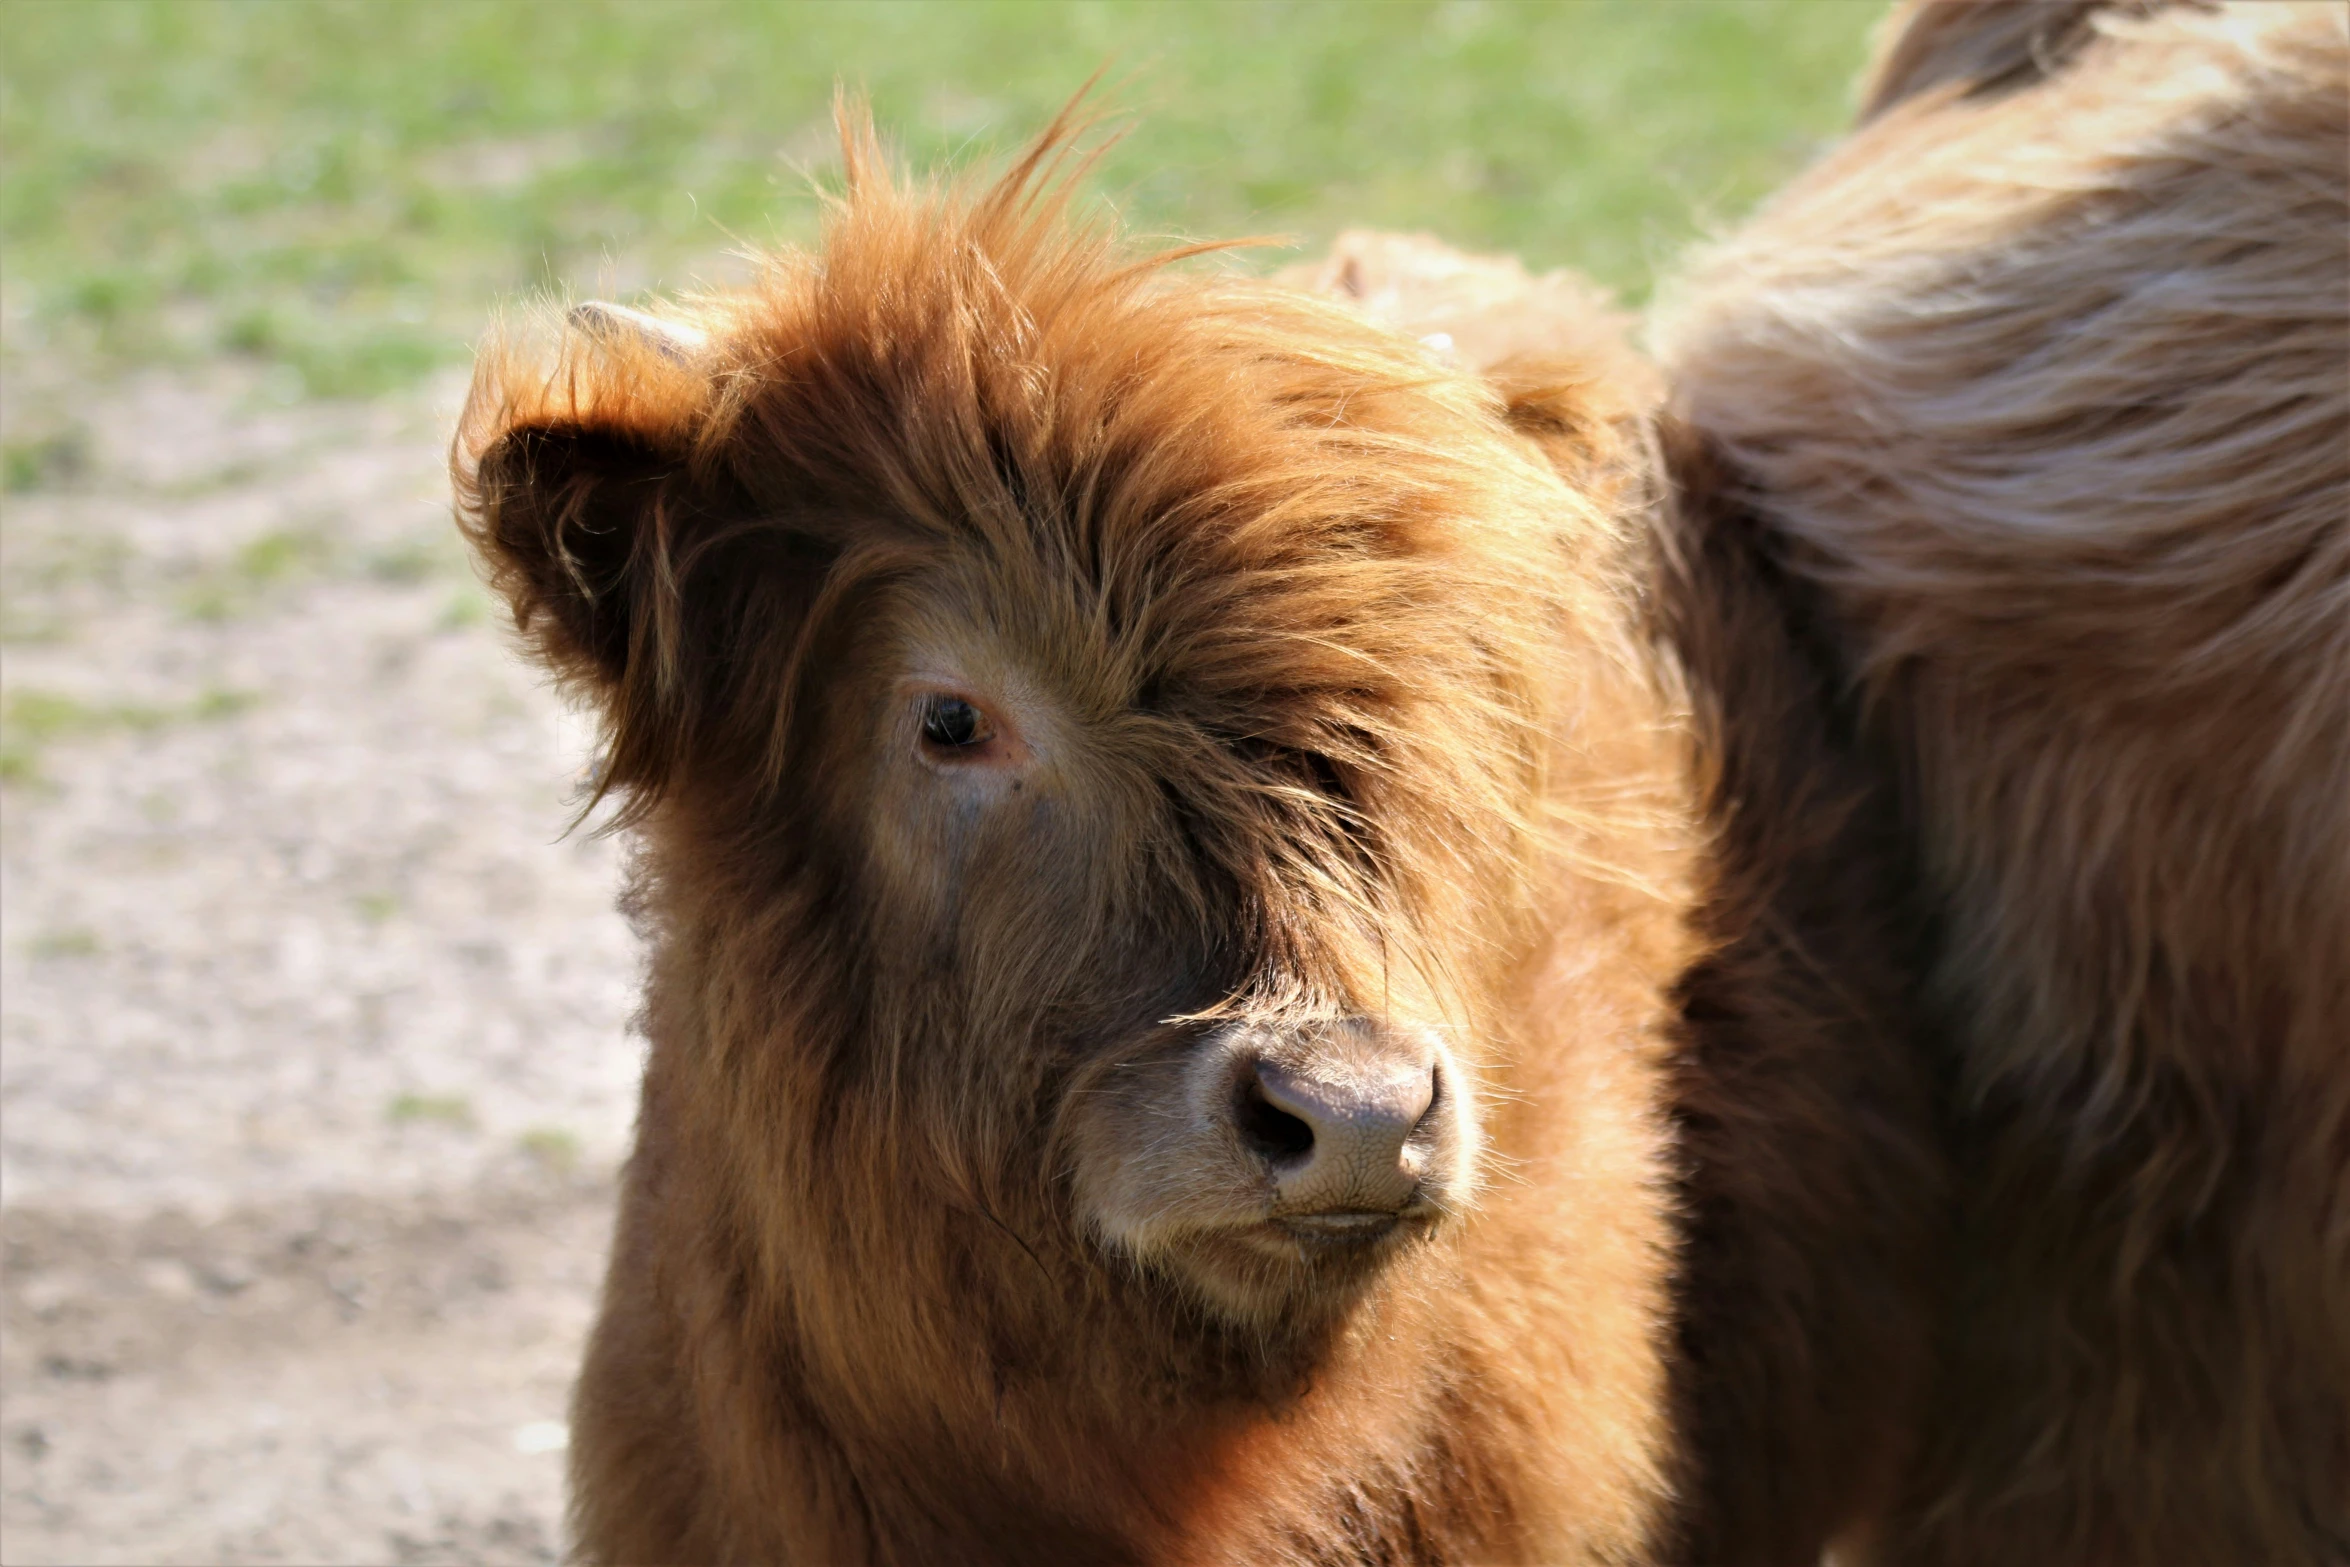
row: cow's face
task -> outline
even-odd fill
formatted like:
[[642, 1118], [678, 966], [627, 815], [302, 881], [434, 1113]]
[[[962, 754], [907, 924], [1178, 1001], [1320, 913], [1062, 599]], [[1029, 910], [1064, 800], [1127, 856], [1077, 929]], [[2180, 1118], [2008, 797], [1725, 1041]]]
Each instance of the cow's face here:
[[819, 1140], [856, 1126], [887, 1142], [902, 1202], [959, 1204], [1016, 1231], [1031, 1254], [1112, 1279], [1155, 1280], [1224, 1318], [1266, 1328], [1324, 1317], [1461, 1212], [1480, 1182], [1480, 1109], [1526, 921], [1525, 866], [1541, 841], [1548, 653], [1567, 628], [1546, 586], [1564, 571], [1541, 506], [1574, 501], [1509, 439], [1479, 394], [1409, 346], [1282, 295], [1136, 277], [1036, 220], [877, 197], [848, 206], [818, 266], [787, 267], [689, 336], [610, 311], [574, 313], [565, 376], [530, 383], [492, 364], [471, 416], [469, 525], [546, 657], [592, 693], [610, 721], [609, 778], [731, 905], [699, 918], [771, 942], [778, 995], [764, 1040], [729, 1047], [747, 1074], [798, 1061], [771, 1135]]
[[[839, 594], [842, 633], [807, 671], [806, 730], [797, 740], [816, 797], [806, 827], [829, 861], [830, 905], [856, 924], [870, 1048], [913, 1121], [948, 1133], [987, 1182], [1030, 1187], [1090, 1249], [1165, 1277], [1229, 1313], [1288, 1317], [1337, 1300], [1464, 1205], [1476, 1179], [1476, 1051], [1454, 1046], [1475, 1024], [1439, 985], [1445, 952], [1388, 878], [1387, 861], [1408, 835], [1385, 828], [1382, 811], [1411, 809], [1366, 725], [1402, 719], [1279, 687], [1280, 650], [1253, 659], [1276, 689], [1220, 693], [1187, 671], [1188, 615], [1223, 595], [1140, 608], [1155, 654], [1110, 627], [1051, 551], [1007, 564], [973, 545]], [[1333, 627], [1289, 626], [1327, 640]]]

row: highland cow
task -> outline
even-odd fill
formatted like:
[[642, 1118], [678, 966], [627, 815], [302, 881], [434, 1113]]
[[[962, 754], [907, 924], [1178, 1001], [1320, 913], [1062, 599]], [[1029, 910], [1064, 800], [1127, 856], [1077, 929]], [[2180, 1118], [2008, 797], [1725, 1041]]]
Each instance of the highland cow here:
[[[1682, 1548], [1698, 1561], [1812, 1563], [1837, 1538], [1845, 1559], [1913, 1564], [2350, 1561], [2350, 267], [2350, 14], [2339, 5], [2063, 5], [1911, 4], [1895, 17], [1856, 133], [1686, 278], [1660, 332], [1673, 389], [1667, 439], [1682, 506], [1667, 564], [1743, 560], [1772, 575], [1781, 620], [1810, 651], [1832, 736], [1901, 891], [1884, 916], [1916, 957], [1919, 1025], [1888, 1035], [1934, 1086], [1934, 1116], [1803, 1091], [1847, 1057], [1722, 1053], [1722, 1036], [1693, 1030], [1681, 1098], [1691, 1228], [1675, 1379], [1694, 1503]], [[1885, 1156], [1883, 1188], [1929, 1196], [1945, 1160], [1950, 1202], [1911, 1215], [1942, 1255], [1852, 1280], [1844, 1242], [1883, 1213], [1879, 1182], [1851, 1178]], [[1711, 596], [1673, 595], [1694, 685], [1736, 713], [1741, 641]], [[1775, 741], [1735, 722], [1709, 731], [1726, 770], [1772, 765]]]
[[1336, 302], [1131, 253], [1069, 213], [1066, 123], [989, 188], [900, 179], [852, 116], [846, 185], [816, 249], [773, 256], [752, 288], [652, 313], [575, 309], [547, 358], [511, 342], [486, 349], [458, 441], [461, 517], [533, 649], [602, 715], [605, 788], [639, 841], [632, 904], [652, 940], [644, 1095], [609, 1276], [573, 1415], [574, 1524], [590, 1561], [1603, 1562], [1640, 1554], [1665, 1494], [1663, 1329], [1671, 1236], [1665, 1083], [1691, 906], [1686, 733], [1641, 641], [1649, 460], [1639, 367], [1577, 309], [1487, 379]]

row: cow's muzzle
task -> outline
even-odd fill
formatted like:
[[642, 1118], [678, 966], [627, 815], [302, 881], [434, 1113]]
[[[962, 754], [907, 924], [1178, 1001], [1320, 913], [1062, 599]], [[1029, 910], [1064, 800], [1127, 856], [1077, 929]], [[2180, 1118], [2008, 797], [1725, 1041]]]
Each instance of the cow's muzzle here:
[[1077, 1191], [1097, 1234], [1137, 1259], [1181, 1278], [1211, 1302], [1243, 1315], [1259, 1316], [1339, 1303], [1406, 1245], [1431, 1233], [1462, 1207], [1474, 1183], [1476, 1129], [1467, 1074], [1433, 1029], [1376, 1018], [1350, 1017], [1293, 1024], [1236, 1023], [1186, 1037], [1153, 1060], [1084, 1096], [1078, 1140]]

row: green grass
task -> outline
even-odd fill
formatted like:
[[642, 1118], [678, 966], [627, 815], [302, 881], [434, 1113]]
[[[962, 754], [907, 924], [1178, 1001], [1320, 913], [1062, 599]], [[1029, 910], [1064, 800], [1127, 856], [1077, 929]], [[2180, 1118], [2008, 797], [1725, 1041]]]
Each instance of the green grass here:
[[461, 1095], [406, 1092], [396, 1096], [386, 1106], [386, 1118], [396, 1124], [432, 1123], [461, 1128], [471, 1128], [476, 1120], [468, 1099]]
[[431, 536], [408, 539], [376, 551], [365, 559], [364, 568], [367, 575], [377, 581], [402, 585], [414, 585], [442, 573], [463, 571], [463, 558], [455, 541], [442, 532]]
[[17, 689], [0, 702], [0, 783], [36, 784], [41, 781], [40, 762], [44, 748], [59, 740], [122, 731], [145, 733], [181, 720], [212, 722], [232, 718], [250, 709], [260, 698], [253, 692], [211, 686], [185, 707], [165, 708], [142, 704], [90, 703], [66, 694], [36, 689]]
[[325, 528], [275, 530], [245, 544], [226, 562], [199, 573], [179, 594], [179, 606], [190, 619], [216, 623], [234, 619], [266, 601], [271, 594], [292, 583], [319, 574], [334, 564], [334, 540]]
[[528, 1129], [518, 1138], [518, 1146], [525, 1155], [545, 1169], [556, 1174], [568, 1174], [576, 1165], [580, 1155], [580, 1144], [576, 1135], [562, 1128], [541, 1126]]
[[72, 481], [87, 472], [90, 458], [87, 433], [78, 427], [71, 428], [30, 439], [10, 441], [0, 446], [0, 488], [11, 494], [56, 487]]
[[1704, 224], [1733, 217], [1805, 159], [1844, 117], [1871, 0], [1594, 0], [1564, 4], [968, 0], [782, 4], [759, 0], [507, 0], [467, 3], [12, 0], [0, 70], [0, 228], [9, 342], [120, 364], [234, 353], [270, 362], [282, 384], [316, 395], [370, 393], [458, 359], [494, 304], [543, 287], [607, 293], [690, 283], [733, 245], [808, 238], [814, 216], [805, 176], [829, 161], [828, 103], [836, 78], [869, 88], [884, 128], [919, 162], [961, 159], [1016, 144], [1098, 66], [1110, 66], [1108, 98], [1136, 121], [1095, 182], [1139, 230], [1216, 236], [1279, 230], [1318, 244], [1347, 224], [1431, 229], [1457, 242], [1585, 269], [1637, 299], [1657, 266]]
[[477, 586], [466, 585], [448, 596], [436, 621], [436, 629], [445, 632], [462, 631], [481, 624], [489, 618], [490, 605], [487, 596]]
[[112, 730], [148, 731], [170, 720], [173, 715], [159, 708], [129, 704], [93, 705], [60, 693], [23, 689], [10, 693], [0, 708], [0, 782], [19, 784], [39, 782], [41, 753], [49, 743], [69, 737]]
[[43, 959], [83, 958], [97, 955], [104, 947], [96, 931], [83, 927], [67, 927], [43, 932], [35, 936], [28, 944], [29, 955]]

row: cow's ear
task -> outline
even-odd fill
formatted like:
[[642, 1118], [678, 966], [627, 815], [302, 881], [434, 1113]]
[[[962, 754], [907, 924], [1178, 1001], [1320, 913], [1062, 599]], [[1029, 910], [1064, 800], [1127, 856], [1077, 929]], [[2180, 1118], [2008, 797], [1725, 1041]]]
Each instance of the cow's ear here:
[[2020, 5], [1991, 0], [1905, 0], [1880, 19], [1872, 43], [1872, 58], [1863, 73], [1858, 123], [1867, 124], [1903, 102], [1945, 88], [1970, 97], [2020, 90], [2057, 73], [2096, 37], [2099, 12], [2128, 15], [2154, 9], [2149, 0], [2040, 0]]
[[453, 458], [460, 523], [535, 655], [561, 675], [602, 697], [628, 686], [674, 621], [677, 559], [708, 507], [689, 460], [711, 396], [702, 335], [688, 327], [620, 306], [597, 303], [574, 306], [560, 322], [553, 358], [495, 339], [483, 350]]
[[486, 446], [471, 474], [464, 526], [531, 650], [556, 672], [586, 687], [623, 685], [643, 610], [635, 579], [649, 562], [649, 536], [662, 530], [679, 478], [679, 465], [630, 434], [582, 425], [515, 425]]
[[[628, 802], [615, 822], [625, 822], [651, 807], [675, 779], [723, 694], [709, 689], [712, 660], [696, 657], [687, 639], [697, 626], [686, 596], [701, 546], [723, 526], [693, 473], [686, 449], [605, 405], [582, 417], [524, 417], [498, 430], [459, 471], [460, 517], [492, 584], [508, 603], [526, 650], [595, 708], [602, 733], [595, 800], [617, 790]], [[721, 633], [719, 627], [699, 626], [703, 642]]]
[[1619, 343], [1610, 343], [1581, 358], [1514, 360], [1488, 373], [1487, 380], [1502, 397], [1508, 424], [1536, 447], [1571, 490], [1597, 501], [1606, 515], [1626, 517], [1654, 503], [1657, 489], [1652, 419], [1659, 396], [1658, 377]]
[[683, 463], [632, 430], [574, 422], [524, 422], [501, 431], [480, 451], [469, 474], [460, 472], [461, 516], [494, 588], [505, 598], [530, 650], [561, 676], [590, 689], [619, 687], [626, 681], [632, 650], [645, 632], [644, 617], [653, 607], [643, 577], [658, 570], [664, 535], [672, 534], [684, 484]]
[[596, 707], [603, 732], [602, 790], [621, 790], [639, 813], [694, 765], [779, 770], [783, 711], [805, 623], [837, 552], [837, 541], [814, 537], [749, 499], [729, 442], [714, 433], [725, 410], [715, 349], [695, 330], [619, 306], [578, 306], [559, 322], [553, 355], [494, 338], [480, 358], [453, 459], [459, 521], [532, 654]]

